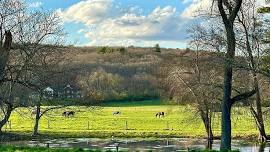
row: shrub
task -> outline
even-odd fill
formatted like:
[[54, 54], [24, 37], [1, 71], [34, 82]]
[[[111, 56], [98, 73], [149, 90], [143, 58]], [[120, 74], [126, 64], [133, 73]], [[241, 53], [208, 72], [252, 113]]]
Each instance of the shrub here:
[[102, 47], [99, 51], [99, 53], [105, 54], [107, 52], [108, 48], [106, 47]]
[[161, 49], [158, 43], [157, 45], [156, 43], [155, 48], [155, 52], [156, 52], [160, 53], [161, 51]]

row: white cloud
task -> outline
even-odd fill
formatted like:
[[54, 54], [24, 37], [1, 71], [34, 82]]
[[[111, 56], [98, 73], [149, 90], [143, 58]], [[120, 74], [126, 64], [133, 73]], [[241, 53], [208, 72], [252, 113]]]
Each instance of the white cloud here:
[[185, 33], [184, 27], [181, 26], [184, 22], [176, 11], [176, 9], [170, 6], [168, 6], [163, 8], [159, 7], [155, 8], [150, 14], [146, 15], [139, 15], [131, 13], [127, 13], [120, 16], [114, 18], [106, 19], [99, 24], [93, 29], [90, 30], [86, 35], [90, 40], [96, 37], [109, 38], [133, 39], [148, 40], [180, 40], [182, 37], [184, 31]]
[[[59, 11], [65, 22], [76, 22], [83, 23], [87, 27], [78, 31], [79, 34], [83, 34], [90, 41], [87, 45], [121, 45], [125, 46], [138, 44], [142, 46], [147, 45], [151, 45], [155, 44], [159, 42], [163, 44], [167, 44], [171, 46], [184, 39], [187, 26], [185, 26], [186, 20], [182, 18], [179, 12], [177, 12], [176, 8], [171, 6], [161, 7], [157, 7], [148, 14], [143, 13], [143, 10], [137, 6], [122, 9], [113, 5], [113, 0], [89, 0], [83, 1], [77, 3], [65, 10]], [[178, 44], [183, 45], [183, 42]]]
[[183, 4], [185, 4], [193, 2], [193, 0], [181, 0]]
[[270, 7], [270, 3], [266, 3], [266, 0], [257, 0], [257, 6], [262, 7], [262, 6], [266, 6]]
[[38, 1], [39, 2], [34, 2], [29, 4], [29, 7], [33, 8], [37, 8], [42, 6], [44, 4], [42, 2]]
[[181, 16], [187, 18], [192, 18], [199, 15], [201, 13], [199, 12], [205, 11], [209, 11], [212, 5], [212, 0], [193, 0], [191, 4], [186, 8], [185, 9], [182, 13]]
[[71, 21], [85, 23], [83, 24], [89, 25], [94, 24], [101, 21], [103, 19], [108, 15], [108, 11], [110, 8], [112, 1], [113, 0], [86, 0], [77, 3], [73, 5], [67, 9], [61, 12], [61, 16], [63, 17], [65, 21]]
[[[182, 12], [181, 16], [186, 18], [190, 18], [191, 19], [199, 15], [203, 12], [210, 12], [213, 4], [213, 0], [183, 0], [184, 3], [185, 1], [190, 3], [190, 5]], [[256, 0], [256, 5], [257, 7], [266, 6], [270, 6], [270, 4], [266, 4], [266, 1], [264, 0]], [[250, 1], [244, 0], [243, 3], [250, 3]], [[214, 8], [216, 8], [215, 6]]]

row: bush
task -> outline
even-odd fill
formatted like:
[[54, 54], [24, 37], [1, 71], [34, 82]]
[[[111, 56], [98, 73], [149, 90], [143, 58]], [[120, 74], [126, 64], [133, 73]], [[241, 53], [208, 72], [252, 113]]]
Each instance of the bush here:
[[127, 51], [127, 49], [123, 47], [121, 47], [120, 49], [119, 47], [119, 51], [121, 54], [125, 54]]
[[156, 52], [160, 53], [161, 51], [161, 49], [158, 43], [157, 45], [156, 43], [155, 48], [155, 52]]
[[107, 52], [108, 48], [106, 47], [102, 47], [99, 51], [99, 53], [105, 54]]

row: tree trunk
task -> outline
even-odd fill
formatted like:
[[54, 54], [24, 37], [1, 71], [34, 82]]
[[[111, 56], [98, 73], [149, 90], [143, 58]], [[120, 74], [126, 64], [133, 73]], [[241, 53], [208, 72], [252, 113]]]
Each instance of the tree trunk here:
[[207, 148], [211, 150], [212, 148], [213, 142], [213, 138], [214, 140], [212, 129], [211, 124], [211, 122], [207, 128], [206, 127], [207, 131], [207, 137], [208, 135], [207, 142]]
[[12, 35], [10, 31], [6, 31], [5, 34], [5, 41], [3, 46], [0, 46], [0, 83], [1, 81], [2, 80], [4, 75], [4, 71], [6, 67], [7, 61], [8, 63], [9, 54], [11, 47], [12, 39]]
[[36, 107], [36, 113], [35, 124], [33, 130], [32, 136], [37, 136], [38, 134], [39, 123], [40, 117], [40, 105], [39, 103]]
[[10, 104], [7, 104], [7, 109], [3, 119], [0, 121], [0, 135], [2, 133], [2, 129], [4, 126], [8, 121], [12, 112], [13, 108], [14, 107]]
[[258, 123], [256, 123], [259, 130], [259, 138], [261, 142], [266, 142], [267, 137], [266, 135], [264, 123], [262, 111], [261, 100], [260, 92], [259, 88], [258, 79], [256, 73], [254, 73], [254, 83], [256, 91], [256, 105], [257, 117], [254, 117]]
[[207, 134], [207, 147], [208, 149], [212, 149], [213, 139], [213, 134], [212, 130], [211, 121], [209, 117], [210, 116], [207, 116], [205, 121], [204, 122], [205, 127]]
[[[231, 109], [232, 105], [231, 98], [232, 88], [233, 62], [235, 55], [235, 51], [236, 43], [234, 29], [234, 22], [237, 15], [242, 5], [242, 0], [235, 0], [234, 6], [227, 6], [232, 4], [227, 3], [225, 3], [229, 1], [222, 0], [218, 0], [218, 9], [222, 19], [224, 26], [226, 30], [227, 48], [225, 63], [224, 76], [224, 92], [222, 106], [222, 119], [221, 124], [222, 122], [221, 141], [221, 145], [220, 150], [222, 151], [226, 151], [231, 149]], [[228, 15], [223, 6], [223, 5], [224, 3], [228, 10], [229, 8], [229, 13]]]
[[211, 116], [210, 116], [211, 114], [208, 109], [207, 112], [205, 112], [201, 110], [201, 117], [203, 121], [207, 135], [207, 147], [208, 149], [212, 149], [213, 139], [213, 135], [212, 128], [211, 124], [212, 124], [211, 120]]
[[[3, 80], [5, 69], [8, 61], [10, 49], [11, 49], [12, 39], [12, 35], [10, 31], [6, 31], [5, 34], [5, 41], [3, 45], [4, 46], [0, 46], [0, 85], [3, 81], [1, 80]], [[7, 104], [7, 109], [6, 113], [4, 117], [0, 122], [0, 134], [2, 133], [2, 129], [4, 125], [8, 122], [10, 116], [13, 109], [13, 108], [12, 104]]]
[[226, 98], [226, 94], [228, 94], [229, 90], [225, 90], [224, 88], [224, 100], [222, 104], [222, 122], [221, 143], [221, 149], [224, 150], [230, 150], [231, 148], [231, 107], [229, 101], [230, 103], [230, 99]]
[[266, 142], [267, 137], [266, 134], [264, 124], [263, 116], [262, 112], [261, 99], [259, 87], [258, 76], [256, 72], [256, 70], [258, 66], [255, 61], [254, 58], [252, 51], [252, 49], [250, 43], [249, 35], [248, 30], [244, 22], [239, 19], [243, 27], [245, 32], [246, 44], [248, 55], [251, 65], [252, 68], [253, 84], [254, 87], [256, 92], [256, 98], [255, 102], [256, 108], [256, 112], [252, 107], [251, 111], [256, 123], [257, 127], [259, 131], [259, 140], [262, 142]]
[[222, 123], [221, 121], [222, 126], [221, 131], [222, 129], [221, 136], [221, 150], [230, 150], [231, 148], [231, 111], [232, 103], [231, 99], [232, 87], [232, 82], [233, 68], [232, 66], [235, 54], [235, 37], [234, 33], [233, 28], [227, 28], [227, 42], [228, 42], [226, 58], [225, 64], [224, 77], [224, 88], [223, 93], [224, 91], [222, 106]]
[[250, 107], [252, 115], [255, 121], [259, 131], [259, 139], [261, 143], [262, 141], [262, 143], [267, 141], [267, 136], [265, 131], [263, 119], [261, 118], [260, 117], [253, 107], [252, 106]]

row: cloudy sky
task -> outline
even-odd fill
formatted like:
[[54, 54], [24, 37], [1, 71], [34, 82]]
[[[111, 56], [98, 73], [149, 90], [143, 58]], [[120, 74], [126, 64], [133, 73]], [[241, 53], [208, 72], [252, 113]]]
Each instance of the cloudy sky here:
[[158, 42], [163, 47], [186, 48], [187, 38], [186, 30], [195, 22], [192, 17], [198, 8], [209, 8], [210, 2], [212, 0], [39, 0], [26, 0], [30, 7], [35, 8], [43, 8], [57, 11], [61, 16], [63, 20], [65, 29], [69, 34], [67, 39], [69, 43], [84, 46], [98, 46], [102, 45], [119, 46], [127, 46], [131, 45], [140, 46], [152, 46]]

